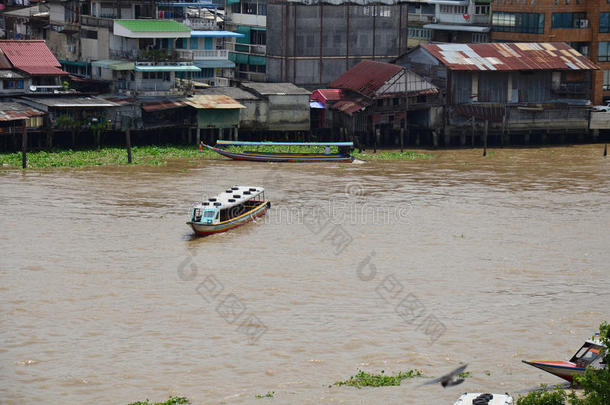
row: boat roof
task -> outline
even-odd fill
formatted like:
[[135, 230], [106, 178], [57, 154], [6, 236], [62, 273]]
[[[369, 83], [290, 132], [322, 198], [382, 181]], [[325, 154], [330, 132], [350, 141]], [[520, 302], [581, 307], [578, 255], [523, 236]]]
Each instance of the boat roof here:
[[215, 197], [208, 198], [201, 203], [204, 207], [223, 209], [227, 209], [242, 204], [247, 201], [256, 197], [264, 192], [264, 187], [242, 186], [234, 186], [229, 188]]
[[353, 142], [259, 142], [239, 141], [219, 140], [215, 143], [218, 145], [249, 145], [286, 146], [353, 146]]

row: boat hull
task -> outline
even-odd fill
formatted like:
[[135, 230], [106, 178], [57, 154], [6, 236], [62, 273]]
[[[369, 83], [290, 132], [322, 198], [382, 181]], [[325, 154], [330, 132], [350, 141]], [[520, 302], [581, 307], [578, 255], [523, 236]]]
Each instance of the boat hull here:
[[563, 379], [571, 383], [573, 382], [574, 376], [580, 376], [584, 374], [586, 368], [582, 367], [577, 367], [574, 363], [570, 362], [562, 361], [540, 361], [536, 360], [528, 361], [523, 360], [524, 363], [532, 366], [547, 372]]
[[190, 221], [186, 224], [190, 225], [197, 235], [204, 236], [227, 231], [248, 223], [258, 217], [263, 216], [270, 207], [270, 203], [266, 201], [255, 207], [251, 210], [233, 219], [216, 224], [207, 224]]
[[326, 154], [313, 154], [309, 155], [305, 154], [287, 154], [276, 153], [278, 154], [249, 152], [243, 153], [231, 152], [204, 144], [203, 145], [207, 148], [223, 156], [236, 160], [248, 161], [271, 162], [291, 162], [295, 163], [316, 162], [332, 162], [351, 163], [354, 159], [353, 157], [340, 154], [324, 155]]

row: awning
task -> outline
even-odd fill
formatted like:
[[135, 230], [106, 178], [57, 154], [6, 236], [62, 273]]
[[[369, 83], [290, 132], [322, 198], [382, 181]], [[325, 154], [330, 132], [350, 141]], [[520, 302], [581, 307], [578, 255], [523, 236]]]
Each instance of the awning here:
[[321, 102], [317, 101], [310, 101], [309, 104], [310, 104], [310, 108], [315, 109], [325, 109], [325, 107]]
[[459, 31], [472, 32], [489, 32], [491, 28], [490, 27], [476, 26], [457, 25], [439, 24], [424, 24], [423, 28], [435, 30]]
[[77, 61], [63, 60], [59, 60], [59, 61], [62, 65], [71, 66], [82, 67], [86, 67], [88, 63], [84, 62]]
[[265, 66], [266, 64], [266, 57], [263, 56], [249, 55], [249, 64], [252, 65], [256, 65]]
[[201, 70], [199, 67], [191, 65], [135, 65], [135, 71], [150, 72], [200, 72]]
[[236, 31], [241, 34], [242, 34], [242, 36], [236, 39], [236, 43], [243, 44], [250, 44], [251, 32], [251, 27], [249, 26], [236, 26]]
[[246, 54], [239, 53], [229, 52], [229, 59], [237, 64], [248, 64], [248, 55]]
[[191, 37], [233, 37], [240, 38], [244, 36], [244, 34], [228, 31], [191, 31]]
[[236, 64], [229, 60], [199, 60], [194, 62], [195, 66], [202, 68], [234, 68]]
[[134, 70], [135, 64], [134, 62], [125, 61], [121, 60], [99, 60], [91, 63], [91, 67], [98, 67], [106, 69], [115, 70], [127, 70], [131, 71]]
[[234, 4], [236, 4], [240, 2], [240, 0], [226, 0], [227, 7], [228, 6]]

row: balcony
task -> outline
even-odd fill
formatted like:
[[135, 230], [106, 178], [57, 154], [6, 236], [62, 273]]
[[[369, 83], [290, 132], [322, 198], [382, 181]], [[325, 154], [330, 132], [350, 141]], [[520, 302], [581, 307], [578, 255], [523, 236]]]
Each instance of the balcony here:
[[113, 28], [113, 19], [109, 18], [103, 18], [83, 15], [81, 17], [81, 25], [99, 27], [111, 29]]
[[194, 79], [196, 81], [202, 83], [208, 84], [209, 86], [216, 87], [229, 87], [230, 85], [230, 79], [222, 77], [217, 77], [213, 78], [209, 78], [207, 79], [202, 78]]
[[417, 22], [428, 23], [433, 22], [434, 18], [434, 14], [414, 14], [410, 13], [408, 16], [408, 21], [411, 22]]
[[177, 49], [178, 58], [186, 60], [228, 60], [228, 52], [226, 49], [220, 50], [183, 50]]
[[225, 44], [229, 51], [236, 52], [247, 53], [257, 55], [266, 56], [266, 45], [249, 44], [245, 44], [229, 42]]

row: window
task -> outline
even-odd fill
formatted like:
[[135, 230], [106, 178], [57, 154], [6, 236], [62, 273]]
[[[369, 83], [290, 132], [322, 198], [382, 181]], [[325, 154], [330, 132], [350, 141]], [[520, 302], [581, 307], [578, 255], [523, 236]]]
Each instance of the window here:
[[440, 11], [441, 13], [450, 14], [466, 14], [467, 12], [467, 7], [465, 6], [445, 5], [440, 5]]
[[586, 13], [576, 13], [565, 12], [561, 13], [552, 13], [552, 28], [584, 28], [588, 27], [588, 21], [586, 18]]
[[500, 32], [510, 32], [529, 33], [540, 34], [544, 33], [544, 13], [519, 13], [497, 12], [493, 14], [492, 20], [493, 30]]
[[[266, 31], [264, 30], [253, 29], [252, 31], [251, 29], [251, 44], [262, 45], [266, 45]], [[312, 46], [314, 45], [310, 45], [309, 36], [308, 38], [308, 46]], [[311, 41], [313, 44], [313, 36], [311, 36]]]
[[427, 40], [431, 40], [432, 36], [432, 30], [423, 28], [410, 28], [412, 27], [408, 28], [408, 37], [410, 38], [414, 38]]
[[490, 11], [490, 5], [488, 4], [483, 4], [475, 3], [475, 15], [489, 15]]
[[602, 12], [601, 14], [600, 12], [599, 32], [602, 33], [606, 33], [610, 32], [610, 12]]
[[233, 13], [241, 14], [241, 3], [239, 2], [231, 5], [231, 9]]
[[475, 43], [488, 43], [489, 41], [488, 34], [486, 33], [473, 33], [472, 36], [472, 42]]
[[610, 70], [604, 70], [603, 75], [603, 91], [610, 90]]
[[598, 45], [598, 61], [603, 62], [605, 62], [610, 61], [610, 42], [605, 41], [607, 42], [599, 42]]
[[93, 30], [87, 30], [83, 29], [82, 31], [81, 29], [81, 38], [94, 39], [98, 39], [98, 32]]

